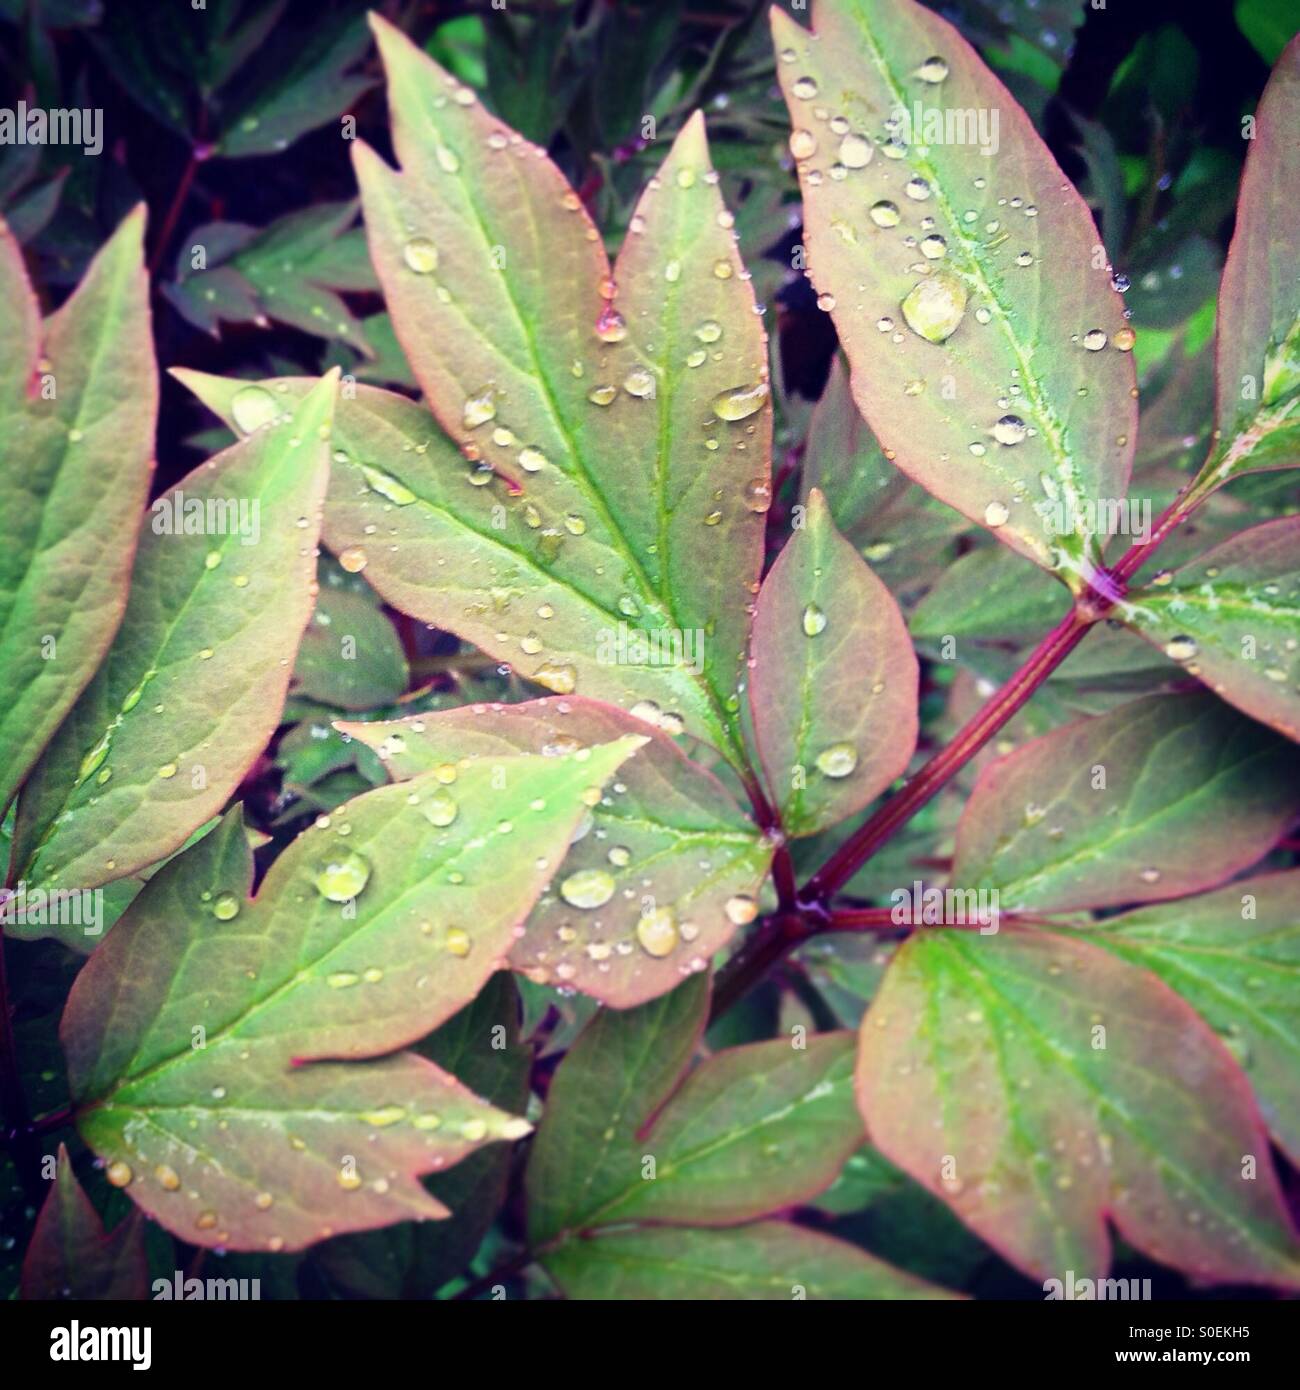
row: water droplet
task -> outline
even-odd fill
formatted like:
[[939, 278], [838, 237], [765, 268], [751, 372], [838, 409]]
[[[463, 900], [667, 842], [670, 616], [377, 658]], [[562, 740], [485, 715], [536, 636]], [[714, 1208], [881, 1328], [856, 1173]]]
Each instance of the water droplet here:
[[457, 802], [447, 793], [442, 791], [435, 791], [421, 803], [421, 813], [435, 827], [443, 828], [451, 825], [456, 819], [459, 809]]
[[587, 397], [590, 402], [601, 407], [610, 405], [617, 398], [617, 388], [612, 385], [606, 384], [592, 388]]
[[615, 880], [608, 872], [598, 869], [579, 870], [565, 879], [560, 887], [561, 896], [572, 906], [584, 909], [594, 909], [602, 906], [613, 897], [616, 887]]
[[231, 414], [237, 428], [245, 434], [249, 434], [273, 420], [279, 412], [272, 394], [260, 386], [252, 385], [241, 388], [231, 399]]
[[816, 80], [809, 76], [800, 76], [792, 85], [793, 95], [802, 100], [810, 100], [817, 95], [818, 87]]
[[1158, 868], [1151, 867], [1140, 870], [1139, 877], [1143, 882], [1151, 884], [1157, 883], [1161, 878], [1161, 872]]
[[674, 914], [670, 908], [664, 907], [643, 915], [639, 918], [636, 929], [637, 939], [644, 950], [653, 957], [660, 958], [669, 955], [678, 943], [678, 933]]
[[1022, 442], [1026, 436], [1027, 428], [1024, 420], [1017, 416], [1008, 414], [1001, 417], [996, 421], [992, 429], [993, 436], [997, 441], [1005, 446], [1015, 446]]
[[802, 617], [802, 625], [804, 633], [810, 637], [817, 636], [825, 630], [828, 620], [824, 611], [815, 604], [810, 604], [805, 607]]
[[240, 901], [233, 893], [225, 892], [219, 895], [212, 904], [211, 909], [212, 915], [222, 921], [229, 921], [236, 917], [240, 910]]
[[631, 851], [625, 846], [618, 845], [610, 848], [607, 854], [608, 861], [617, 867], [626, 867], [631, 861]]
[[158, 1164], [154, 1171], [154, 1177], [163, 1188], [168, 1191], [177, 1191], [181, 1185], [181, 1179], [174, 1169], [165, 1164]]
[[746, 925], [754, 921], [758, 914], [758, 903], [752, 896], [745, 894], [739, 894], [731, 897], [727, 900], [724, 910], [728, 919], [733, 925], [740, 926]]
[[914, 176], [904, 187], [905, 194], [911, 199], [917, 201], [925, 201], [931, 197], [932, 191], [929, 181], [919, 176]]
[[1117, 330], [1113, 336], [1113, 344], [1116, 349], [1125, 352], [1131, 351], [1136, 341], [1136, 334], [1132, 328], [1125, 326]]
[[835, 297], [829, 293], [823, 293], [817, 297], [816, 303], [818, 308], [824, 312], [830, 312], [835, 308], [836, 304]]
[[353, 901], [364, 889], [370, 879], [371, 867], [369, 861], [356, 851], [348, 850], [331, 856], [319, 866], [314, 880], [317, 891], [329, 901], [341, 903]]
[[521, 468], [528, 472], [537, 472], [546, 466], [548, 461], [545, 455], [535, 448], [530, 446], [525, 448], [518, 454], [518, 462]]
[[857, 766], [858, 756], [856, 748], [852, 743], [842, 742], [828, 747], [818, 754], [815, 760], [816, 766], [825, 776], [836, 779], [848, 776]]
[[698, 340], [706, 344], [712, 344], [721, 338], [723, 330], [720, 324], [712, 320], [704, 320], [694, 331]]
[[940, 273], [918, 282], [903, 301], [901, 307], [906, 322], [913, 331], [931, 343], [943, 342], [954, 333], [963, 319], [967, 302], [967, 292], [962, 282], [952, 275]]
[[1101, 329], [1096, 328], [1086, 331], [1083, 337], [1083, 346], [1089, 351], [1101, 351], [1107, 344], [1107, 335]]
[[403, 258], [407, 266], [416, 274], [428, 274], [436, 270], [440, 259], [434, 242], [425, 237], [416, 237], [407, 241], [403, 248]]
[[627, 336], [627, 326], [622, 316], [611, 304], [605, 303], [595, 325], [595, 334], [603, 342], [612, 344], [623, 341]]
[[933, 55], [925, 60], [916, 71], [915, 75], [922, 81], [932, 84], [938, 84], [945, 80], [949, 73], [948, 63], [941, 56]]
[[984, 515], [985, 524], [995, 529], [1005, 524], [1009, 518], [1010, 513], [1008, 507], [1000, 501], [992, 501], [987, 504]]
[[643, 399], [653, 397], [655, 393], [655, 378], [649, 371], [643, 368], [635, 368], [628, 372], [623, 382], [624, 390], [631, 396]]
[[363, 570], [367, 563], [367, 557], [363, 549], [359, 547], [349, 547], [339, 553], [338, 558], [341, 568], [351, 573], [357, 573]]
[[1175, 661], [1182, 662], [1190, 661], [1197, 655], [1199, 648], [1194, 638], [1186, 635], [1179, 635], [1172, 638], [1165, 644], [1163, 649], [1166, 655]]
[[394, 477], [378, 469], [362, 463], [361, 471], [370, 489], [383, 496], [398, 506], [406, 506], [416, 501], [416, 494]]
[[947, 245], [946, 239], [936, 233], [922, 239], [920, 246], [923, 255], [930, 259], [938, 259], [946, 255]]
[[577, 673], [572, 665], [547, 661], [542, 663], [531, 675], [531, 679], [557, 694], [564, 695], [573, 693], [577, 683]]
[[325, 981], [329, 987], [337, 989], [354, 987], [360, 981], [360, 977], [357, 973], [349, 971], [342, 971], [328, 974]]
[[874, 152], [873, 144], [860, 134], [851, 133], [845, 135], [839, 146], [838, 155], [840, 162], [849, 169], [856, 169], [864, 167], [870, 162]]
[[883, 228], [891, 228], [898, 225], [901, 215], [897, 205], [891, 201], [881, 200], [872, 205], [869, 211], [869, 215], [875, 224]]
[[1031, 266], [1034, 261], [1033, 254], [1026, 250], [1024, 250], [1017, 254], [1015, 261], [1016, 265], [1023, 268]]
[[452, 927], [447, 931], [445, 943], [448, 952], [459, 958], [467, 957], [472, 949], [472, 941], [467, 931], [459, 927]]
[[120, 1188], [126, 1187], [132, 1180], [133, 1174], [129, 1165], [123, 1161], [118, 1160], [109, 1164], [105, 1174], [110, 1185]]
[[817, 152], [817, 142], [815, 136], [808, 130], [800, 128], [792, 131], [789, 140], [789, 149], [795, 159], [801, 161], [809, 159]]
[[720, 259], [714, 262], [713, 273], [716, 278], [723, 280], [730, 279], [734, 273], [732, 264], [730, 260]]
[[496, 412], [495, 397], [497, 392], [489, 386], [478, 395], [465, 400], [463, 408], [463, 422], [466, 428], [471, 429], [477, 428], [495, 418]]
[[730, 422], [744, 420], [761, 409], [769, 394], [769, 388], [766, 382], [760, 382], [753, 385], [734, 387], [715, 396], [711, 404], [713, 412], [720, 419]]
[[765, 478], [757, 478], [749, 480], [745, 485], [743, 491], [743, 499], [746, 509], [753, 513], [764, 513], [770, 508], [772, 497], [771, 483]]

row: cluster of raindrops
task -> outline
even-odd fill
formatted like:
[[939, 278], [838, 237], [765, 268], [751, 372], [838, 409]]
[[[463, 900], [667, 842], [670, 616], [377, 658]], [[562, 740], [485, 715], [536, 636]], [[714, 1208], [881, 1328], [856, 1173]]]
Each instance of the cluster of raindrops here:
[[[625, 440], [624, 449], [653, 450], [658, 443], [659, 415], [655, 403], [669, 393], [674, 399], [674, 419], [687, 419], [679, 371], [685, 370], [690, 399], [701, 399], [692, 379], [697, 371], [711, 388], [695, 407], [706, 473], [717, 473], [721, 485], [709, 491], [698, 515], [702, 526], [719, 526], [729, 519], [763, 514], [772, 504], [763, 433], [768, 426], [758, 418], [770, 395], [764, 345], [726, 325], [726, 316], [705, 301], [715, 297], [696, 288], [692, 297], [704, 308], [684, 341], [666, 361], [660, 334], [668, 334], [660, 315], [689, 267], [695, 283], [701, 273], [720, 286], [732, 280], [750, 279], [730, 246], [699, 251], [693, 244], [689, 253], [704, 262], [686, 261], [670, 249], [649, 273], [662, 276], [662, 287], [636, 285], [645, 306], [633, 312], [612, 277], [600, 281], [587, 339], [576, 343], [568, 371], [547, 393], [555, 399], [546, 407], [502, 378], [474, 384], [460, 404], [458, 446], [468, 465], [465, 483], [482, 490], [482, 514], [505, 511], [516, 530], [502, 539], [506, 549], [522, 550], [544, 569], [574, 569], [607, 585], [607, 556], [619, 547], [623, 524], [600, 490], [591, 488], [581, 451], [603, 437]], [[469, 632], [483, 646], [483, 625], [509, 662], [514, 647], [526, 658], [520, 672], [559, 696], [577, 690], [581, 663], [576, 659], [571, 632], [557, 649], [560, 625], [550, 602], [535, 605], [538, 624], [521, 618], [516, 604], [529, 593], [518, 584], [518, 565], [486, 550], [469, 561], [479, 571], [474, 588], [492, 595], [492, 615], [510, 622], [476, 623]], [[439, 245], [428, 227], [406, 225], [401, 265], [427, 286], [436, 302], [451, 303], [464, 252], [459, 245]], [[671, 628], [672, 622], [651, 576], [633, 562], [624, 566], [621, 594], [615, 590], [617, 617], [636, 620], [648, 631]], [[692, 199], [720, 182], [714, 170], [682, 162], [653, 179], [629, 226], [629, 244], [647, 233], [653, 200], [668, 181]], [[381, 508], [409, 506], [423, 496], [412, 475], [367, 461], [359, 466], [367, 490], [382, 499]], [[493, 127], [485, 137], [489, 158], [544, 158], [544, 153], [504, 128]], [[562, 212], [575, 215], [580, 233], [588, 242], [599, 239], [578, 195], [566, 188], [557, 195]], [[364, 569], [375, 543], [359, 539], [339, 556], [345, 569]], [[457, 176], [460, 162], [439, 130], [432, 134], [439, 170]], [[735, 217], [714, 197], [708, 215], [733, 242]], [[594, 417], [575, 433], [566, 403], [572, 394]], [[668, 732], [681, 732], [682, 716], [668, 713], [657, 723]], [[402, 533], [395, 519], [388, 529], [388, 552], [398, 550]], [[737, 380], [728, 370], [750, 358], [748, 380]], [[591, 552], [574, 550], [573, 537], [591, 537]], [[466, 617], [486, 617], [481, 601], [467, 607]], [[462, 102], [461, 91], [454, 83], [447, 99]], [[364, 525], [366, 536], [377, 536], [383, 527]], [[643, 412], [639, 423], [624, 412]], [[624, 704], [637, 698], [630, 686]]]
[[[817, 296], [820, 308], [867, 315], [887, 341], [903, 349], [911, 335], [933, 345], [943, 345], [961, 331], [968, 315], [980, 326], [1015, 321], [1017, 275], [1042, 265], [1046, 254], [1037, 204], [1013, 189], [999, 192], [991, 175], [973, 175], [968, 205], [959, 191], [941, 189], [934, 180], [927, 141], [950, 138], [933, 133], [921, 115], [898, 111], [872, 122], [836, 112], [815, 76], [798, 71], [806, 56], [791, 46], [778, 56], [795, 71], [787, 82], [793, 127], [788, 146], [810, 205], [815, 206], [825, 188], [841, 185], [829, 223], [833, 232], [907, 285], [894, 303], [873, 307], [869, 302], [841, 303], [826, 289]], [[974, 437], [967, 440], [968, 453], [993, 463], [992, 450], [1017, 448], [1038, 434], [1048, 408], [1017, 368], [1008, 383], [996, 389], [992, 410], [984, 421], [973, 419]], [[1071, 336], [1087, 352], [1132, 351], [1137, 335], [1126, 323], [1118, 329], [1086, 328]], [[949, 80], [949, 63], [942, 54], [932, 54], [910, 73], [919, 96]], [[1014, 504], [1028, 500], [1026, 484], [1017, 481], [1011, 494], [988, 501], [985, 523], [995, 528], [1008, 523]], [[926, 377], [911, 367], [901, 381], [902, 394], [914, 398], [926, 393]], [[1128, 278], [1108, 267], [1113, 288], [1121, 294], [1129, 288]], [[945, 112], [932, 108], [927, 115], [942, 121]], [[936, 361], [935, 372], [950, 370]]]

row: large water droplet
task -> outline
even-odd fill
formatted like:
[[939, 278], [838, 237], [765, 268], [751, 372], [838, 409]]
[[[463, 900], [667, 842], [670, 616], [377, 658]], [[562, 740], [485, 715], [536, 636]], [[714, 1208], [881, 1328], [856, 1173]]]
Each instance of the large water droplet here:
[[271, 421], [278, 413], [278, 407], [272, 394], [260, 386], [249, 385], [236, 392], [231, 401], [231, 414], [237, 428], [245, 434], [249, 434]]
[[925, 83], [938, 84], [945, 80], [949, 73], [949, 67], [945, 59], [937, 55], [932, 55], [925, 60], [916, 71], [916, 76]]
[[1001, 417], [996, 421], [992, 429], [993, 437], [1000, 443], [1006, 446], [1015, 446], [1022, 442], [1026, 436], [1027, 428], [1024, 420], [1017, 416], [1008, 414]]
[[905, 321], [914, 332], [931, 343], [941, 343], [953, 334], [963, 319], [967, 302], [967, 291], [962, 282], [951, 274], [939, 273], [918, 282], [902, 302], [901, 308]]
[[421, 812], [432, 825], [441, 828], [449, 826], [456, 820], [459, 808], [457, 802], [446, 792], [436, 791], [421, 802]]
[[808, 130], [800, 128], [793, 131], [789, 138], [789, 148], [794, 158], [800, 161], [811, 158], [817, 151], [817, 142], [815, 136]]
[[478, 395], [467, 399], [463, 407], [463, 422], [466, 428], [474, 429], [494, 419], [496, 414], [495, 396], [497, 392], [489, 386]]
[[343, 903], [355, 899], [364, 889], [369, 880], [371, 867], [367, 859], [355, 851], [348, 850], [333, 855], [319, 866], [315, 879], [316, 889], [329, 901]]
[[603, 906], [613, 897], [616, 887], [614, 878], [603, 869], [588, 869], [576, 872], [565, 879], [560, 886], [560, 893], [564, 900], [574, 907], [590, 910]]
[[211, 907], [212, 915], [222, 921], [228, 921], [237, 916], [240, 910], [240, 901], [233, 893], [225, 892], [217, 896]]
[[850, 169], [858, 169], [866, 166], [870, 161], [874, 152], [874, 147], [865, 137], [856, 133], [850, 133], [845, 135], [839, 146], [838, 154], [841, 164]]
[[818, 754], [815, 761], [817, 767], [825, 776], [835, 779], [846, 777], [856, 768], [858, 759], [856, 747], [847, 741], [831, 745]]
[[724, 910], [728, 919], [733, 925], [740, 926], [746, 925], [754, 920], [758, 914], [758, 904], [754, 897], [747, 894], [737, 894], [727, 900]]
[[542, 663], [531, 675], [531, 679], [557, 694], [564, 695], [573, 693], [577, 683], [577, 673], [572, 665], [547, 661]]
[[362, 463], [361, 471], [369, 487], [398, 506], [406, 506], [416, 501], [416, 495], [397, 479], [378, 469]]
[[641, 916], [638, 921], [636, 931], [637, 939], [644, 950], [653, 957], [661, 958], [669, 955], [677, 944], [679, 938], [674, 914], [670, 908], [662, 907]]
[[901, 215], [896, 204], [888, 200], [881, 200], [872, 205], [868, 212], [872, 221], [878, 226], [885, 228], [891, 228], [898, 225]]
[[1190, 661], [1197, 655], [1199, 648], [1194, 638], [1186, 635], [1179, 635], [1172, 638], [1165, 644], [1163, 649], [1166, 655], [1175, 661], [1182, 662]]
[[432, 241], [425, 237], [414, 237], [407, 241], [403, 248], [403, 258], [407, 266], [418, 275], [432, 273], [438, 267], [439, 259], [436, 247]]
[[736, 387], [718, 394], [712, 401], [712, 410], [719, 419], [731, 422], [743, 420], [756, 413], [761, 409], [769, 394], [769, 387], [765, 381], [752, 385]]
[[805, 634], [810, 637], [817, 636], [825, 630], [828, 621], [825, 613], [817, 604], [810, 604], [805, 607], [802, 617], [802, 627]]

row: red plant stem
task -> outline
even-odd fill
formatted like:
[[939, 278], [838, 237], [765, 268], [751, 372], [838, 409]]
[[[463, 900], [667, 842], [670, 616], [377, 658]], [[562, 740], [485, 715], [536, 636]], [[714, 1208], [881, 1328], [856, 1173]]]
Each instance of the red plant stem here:
[[928, 803], [987, 743], [1017, 713], [1082, 640], [1094, 624], [1105, 617], [1126, 592], [1128, 581], [1213, 489], [1190, 487], [1176, 498], [1158, 520], [1146, 545], [1132, 545], [1112, 569], [1104, 571], [1076, 602], [1070, 613], [1038, 644], [1025, 663], [968, 724], [895, 795], [838, 847], [797, 894], [793, 911], [783, 902], [781, 911], [765, 921], [718, 974], [715, 982], [711, 1020], [719, 1017], [791, 950], [823, 932], [861, 927], [883, 927], [887, 924], [868, 914], [877, 910], [832, 912], [828, 905], [835, 892], [852, 877], [859, 867]]
[[151, 277], [157, 274], [199, 165], [209, 156], [210, 148], [202, 144], [192, 146], [187, 164], [178, 183], [157, 238], [148, 268]]
[[1078, 605], [1039, 643], [1025, 663], [968, 724], [901, 789], [840, 846], [806, 884], [800, 900], [823, 903], [851, 877], [865, 860], [921, 809], [1006, 724], [1077, 645], [1100, 615], [1093, 607]]

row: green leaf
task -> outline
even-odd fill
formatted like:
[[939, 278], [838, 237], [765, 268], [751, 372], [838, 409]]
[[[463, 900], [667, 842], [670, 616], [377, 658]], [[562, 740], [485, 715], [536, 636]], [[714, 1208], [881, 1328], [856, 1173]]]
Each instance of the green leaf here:
[[1017, 557], [1000, 547], [982, 546], [963, 555], [951, 564], [912, 612], [908, 624], [915, 639], [935, 641], [946, 636], [1004, 641], [1014, 637], [1036, 638], [1064, 617], [1070, 606], [1068, 595], [1046, 575], [1026, 569]]
[[61, 1026], [79, 1132], [110, 1165], [109, 1174], [150, 1215], [194, 1243], [240, 1249], [299, 1249], [324, 1236], [446, 1214], [417, 1181], [418, 1174], [449, 1165], [489, 1138], [517, 1138], [528, 1128], [480, 1101], [434, 1064], [410, 1052], [350, 1065], [413, 1042], [452, 1015], [481, 990], [571, 836], [592, 786], [599, 787], [639, 745], [629, 738], [569, 757], [502, 759], [504, 791], [484, 763], [463, 770], [454, 787], [460, 814], [437, 834], [427, 811], [446, 788], [434, 775], [360, 796], [298, 837], [271, 867], [255, 899], [248, 901], [253, 866], [237, 813], [156, 876], [78, 976]]
[[1197, 485], [1210, 488], [1246, 472], [1294, 467], [1300, 458], [1300, 284], [1294, 270], [1300, 255], [1300, 208], [1291, 193], [1300, 175], [1300, 153], [1293, 135], [1300, 120], [1300, 36], [1295, 38], [1279, 59], [1255, 114], [1256, 124], [1242, 179], [1234, 233], [1220, 286], [1216, 359], [1216, 444]]
[[1267, 64], [1274, 65], [1296, 31], [1296, 14], [1289, 0], [1236, 0], [1235, 15], [1238, 27]]
[[778, 802], [783, 828], [793, 836], [813, 834], [862, 810], [906, 769], [916, 745], [918, 666], [905, 623], [891, 594], [834, 526], [824, 494], [815, 488], [810, 494], [804, 524], [793, 532], [762, 585], [754, 618], [750, 695], [755, 739], [768, 784]]
[[770, 415], [765, 338], [711, 171], [702, 118], [689, 121], [639, 207], [632, 231], [612, 272], [598, 235], [557, 168], [480, 108], [475, 98], [376, 16], [371, 18], [386, 65], [399, 175], [362, 144], [354, 152], [371, 250], [396, 331], [436, 417], [479, 467], [484, 503], [505, 508], [506, 529], [498, 536], [518, 554], [468, 571], [495, 610], [534, 611], [533, 595], [547, 578], [557, 618], [536, 628], [540, 650], [528, 651], [496, 620], [435, 603], [410, 608], [415, 616], [442, 623], [558, 694], [573, 691], [624, 704], [651, 699], [740, 765], [743, 759], [737, 716], [747, 628], [744, 596], [759, 579], [764, 513], [770, 494]]
[[[236, 224], [214, 223], [196, 229], [178, 255], [175, 282], [163, 285], [163, 294], [190, 323], [217, 337], [220, 323], [252, 323], [264, 327], [271, 318], [318, 337], [341, 340], [367, 357], [372, 353], [364, 328], [336, 291], [371, 291], [377, 288], [361, 228], [351, 228], [358, 207], [355, 201], [317, 205], [282, 217], [260, 232]], [[205, 267], [196, 271], [192, 266], [194, 251], [201, 246], [205, 252]]]
[[996, 889], [1000, 910], [1064, 910], [1161, 900], [1216, 886], [1260, 859], [1295, 819], [1299, 750], [1204, 693], [1151, 696], [1050, 732], [988, 767], [978, 781], [959, 824], [952, 882], [962, 889]]
[[[1115, 345], [1132, 339], [1090, 214], [1010, 95], [950, 24], [910, 0], [846, 0], [816, 5], [812, 35], [774, 6], [772, 17], [778, 74], [790, 109], [812, 277], [849, 356], [854, 396], [890, 459], [918, 482], [1017, 551], [1081, 587], [1099, 556], [1094, 503], [1125, 496], [1136, 431], [1134, 371], [1130, 355]], [[908, 123], [891, 131], [884, 121], [902, 111]]]
[[148, 1269], [140, 1213], [132, 1212], [110, 1234], [77, 1180], [65, 1145], [59, 1144], [54, 1182], [38, 1217], [22, 1266], [21, 1297], [31, 1300], [142, 1300], [148, 1296]]
[[1153, 1258], [1204, 1280], [1300, 1286], [1300, 1262], [1263, 1131], [1248, 1086], [1227, 1049], [1190, 1007], [1151, 975], [1082, 940], [1014, 928], [993, 936], [939, 929], [917, 932], [901, 947], [862, 1026], [857, 1077], [859, 1103], [875, 1146], [951, 1207], [968, 1226], [1034, 1279], [1102, 1278], [1110, 1266], [1108, 1219], [1125, 1239]]
[[816, 1034], [801, 1048], [784, 1039], [716, 1052], [682, 1079], [700, 1036], [707, 1000], [706, 984], [692, 982], [638, 1009], [621, 1014], [601, 1013], [588, 1025], [555, 1074], [527, 1171], [530, 1241], [534, 1249], [559, 1244], [580, 1233], [633, 1221], [705, 1225], [731, 1225], [789, 1206], [829, 1186], [845, 1158], [861, 1143], [861, 1125], [851, 1103], [852, 1034]]
[[283, 45], [276, 50], [275, 71], [264, 65], [265, 80], [252, 97], [225, 116], [225, 128], [213, 153], [234, 158], [278, 154], [305, 133], [334, 121], [375, 84], [372, 78], [347, 71], [367, 53], [370, 39], [360, 18], [346, 13], [317, 17], [300, 35], [297, 50], [286, 64], [283, 60]]
[[5, 461], [0, 477], [0, 685], [0, 808], [4, 808], [109, 649], [125, 608], [139, 514], [148, 495], [158, 394], [142, 249], [145, 214], [142, 206], [128, 216], [93, 261], [74, 295], [42, 326], [17, 244], [0, 222], [0, 294], [12, 317], [0, 343], [0, 416], [4, 427]]
[[[376, 1231], [341, 1237], [315, 1250], [314, 1257], [351, 1296], [375, 1298], [428, 1298], [469, 1263], [491, 1224], [505, 1196], [512, 1154], [508, 1148], [496, 1146], [473, 1154], [447, 1172], [426, 1179], [426, 1188], [453, 1213], [447, 1220], [436, 1223], [404, 1223]], [[519, 1039], [519, 998], [512, 976], [503, 971], [492, 977], [474, 1000], [418, 1046], [422, 1054], [463, 1081], [477, 1095], [508, 1112], [519, 1113], [526, 1108], [531, 1051]]]
[[1271, 1133], [1293, 1161], [1300, 1159], [1300, 955], [1300, 871], [1244, 879], [1215, 893], [1138, 910], [1100, 922], [1085, 938], [1133, 964], [1149, 969], [1190, 1003], [1220, 1036], [1247, 1074]]
[[666, 735], [614, 707], [570, 696], [511, 705], [473, 706], [392, 722], [342, 723], [337, 727], [379, 752], [395, 779], [454, 765], [465, 756], [489, 758], [520, 752], [550, 755], [636, 733], [649, 741], [583, 821], [583, 835], [570, 847], [561, 872], [538, 902], [510, 956], [511, 964], [537, 982], [576, 988], [623, 1009], [677, 987], [684, 975], [699, 970], [757, 913], [757, 898], [773, 849], [714, 775], [686, 759]]
[[730, 1229], [640, 1228], [602, 1232], [597, 1238], [565, 1244], [547, 1256], [547, 1268], [570, 1298], [582, 1300], [849, 1300], [944, 1299], [953, 1294], [899, 1271], [840, 1240], [783, 1221], [765, 1221]]
[[1142, 589], [1133, 591], [1119, 609], [1128, 624], [1241, 710], [1295, 740], [1300, 740], [1300, 547], [1300, 516], [1274, 520], [1244, 531]]
[[294, 692], [346, 710], [365, 710], [393, 703], [407, 688], [409, 675], [405, 653], [395, 629], [365, 585], [340, 587], [335, 570], [324, 572], [313, 615], [303, 637], [294, 671]]
[[176, 849], [191, 831], [220, 811], [276, 728], [296, 648], [311, 612], [315, 545], [329, 465], [329, 434], [337, 377], [332, 373], [305, 397], [292, 416], [280, 415], [270, 394], [250, 386], [243, 400], [266, 423], [254, 436], [217, 456], [156, 500], [143, 524], [125, 617], [105, 661], [31, 774], [20, 801], [16, 845], [28, 885], [87, 889], [129, 874]]

